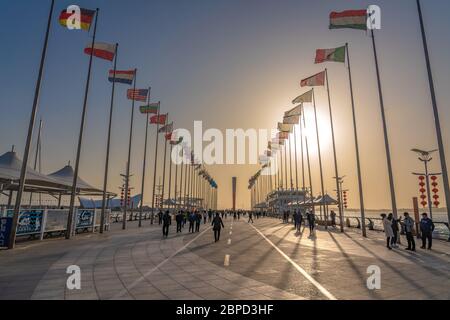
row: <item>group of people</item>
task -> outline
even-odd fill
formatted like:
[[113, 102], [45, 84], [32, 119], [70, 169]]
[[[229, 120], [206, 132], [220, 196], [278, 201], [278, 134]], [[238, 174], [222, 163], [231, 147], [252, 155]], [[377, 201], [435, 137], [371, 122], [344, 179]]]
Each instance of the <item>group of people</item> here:
[[[398, 237], [400, 230], [400, 226], [404, 228], [405, 233], [408, 245], [406, 250], [412, 251], [416, 251], [414, 238], [415, 226], [415, 221], [410, 216], [408, 212], [405, 212], [403, 221], [400, 219], [395, 219], [391, 212], [389, 215], [381, 214], [386, 240], [386, 245], [388, 249], [398, 248]], [[419, 228], [422, 241], [422, 245], [421, 248], [431, 250], [432, 248], [432, 234], [435, 228], [433, 221], [429, 218], [427, 213], [423, 213], [419, 224]]]
[[[310, 232], [310, 235], [313, 235], [315, 228], [316, 222], [316, 218], [314, 212], [310, 210], [305, 212], [305, 214], [301, 213], [303, 212], [299, 210], [294, 210], [292, 217], [291, 222], [293, 222], [295, 229], [300, 234], [302, 225], [306, 225], [306, 221]], [[282, 217], [283, 223], [290, 223], [290, 217], [291, 213], [289, 210], [284, 212], [283, 213]]]

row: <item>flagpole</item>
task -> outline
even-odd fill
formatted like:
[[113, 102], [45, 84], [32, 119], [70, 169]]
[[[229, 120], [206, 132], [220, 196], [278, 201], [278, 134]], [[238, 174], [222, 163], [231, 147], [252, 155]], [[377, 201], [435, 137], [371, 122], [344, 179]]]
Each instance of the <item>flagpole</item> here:
[[[165, 136], [165, 132], [163, 132], [164, 138], [164, 147], [163, 166], [163, 180], [162, 185], [161, 204], [161, 209], [164, 209], [164, 204], [165, 184], [166, 172], [167, 152], [167, 140]], [[165, 125], [166, 127], [169, 123], [169, 114], [167, 114], [166, 119]]]
[[[189, 162], [188, 169], [188, 173], [187, 190], [187, 200], [189, 200], [190, 196], [190, 190], [192, 175], [192, 161], [190, 160]], [[187, 207], [191, 207], [190, 206], [190, 201], [187, 201]], [[192, 159], [192, 156], [191, 154], [190, 156], [191, 158], [189, 158]], [[191, 208], [187, 208], [189, 209]]]
[[[322, 162], [320, 145], [319, 132], [318, 125], [317, 110], [316, 106], [315, 91], [313, 87], [313, 102], [315, 121], [316, 130], [317, 142], [318, 150], [319, 166], [320, 172], [321, 188], [322, 198], [324, 195], [324, 190], [323, 171]], [[321, 213], [323, 209], [324, 211], [323, 205], [322, 203], [321, 208]], [[325, 229], [327, 229], [327, 224], [325, 224]], [[323, 214], [326, 215], [326, 213]]]
[[169, 157], [169, 182], [168, 199], [169, 203], [168, 204], [168, 208], [170, 211], [171, 206], [170, 201], [171, 194], [172, 176], [172, 161], [171, 157], [173, 148], [172, 144], [170, 144], [170, 149], [169, 147], [170, 152]]
[[[40, 151], [41, 145], [41, 136], [43, 123], [42, 118], [39, 123], [39, 127], [37, 139], [35, 156], [33, 169], [36, 171], [37, 169], [37, 163], [40, 156], [41, 150]], [[33, 193], [31, 191], [30, 194], [29, 206], [31, 209]], [[39, 172], [40, 174], [40, 169]]]
[[395, 191], [394, 180], [393, 175], [391, 158], [389, 142], [385, 113], [384, 102], [382, 91], [378, 59], [375, 40], [374, 32], [375, 31], [371, 30], [371, 34], [374, 54], [375, 63], [377, 79], [379, 97], [381, 114], [383, 126], [384, 140], [385, 142], [386, 156], [390, 188], [391, 199], [393, 214], [395, 219], [397, 219], [397, 209]]
[[[180, 194], [179, 198], [179, 202], [178, 209], [184, 209], [182, 208], [183, 190], [183, 169], [184, 165], [182, 160], [179, 166], [180, 166], [180, 189], [179, 194]], [[178, 157], [178, 154], [177, 155]]]
[[[131, 115], [130, 126], [129, 143], [126, 173], [125, 182], [125, 199], [124, 203], [123, 214], [122, 229], [124, 230], [126, 229], [127, 217], [127, 209], [129, 200], [128, 198], [129, 188], [130, 176], [131, 156], [132, 142], [133, 136], [134, 114], [135, 98], [136, 97], [132, 96]], [[137, 69], [135, 69], [134, 86], [133, 92], [137, 91], [136, 90], [137, 76]], [[131, 212], [132, 214], [132, 210], [131, 208]]]
[[46, 57], [51, 24], [54, 7], [54, 0], [52, 0], [49, 13], [47, 27], [41, 58], [37, 81], [35, 91], [32, 109], [28, 129], [28, 133], [26, 142], [21, 170], [19, 184], [15, 204], [9, 243], [8, 248], [13, 249], [15, 245], [16, 234], [20, 211], [20, 208], [26, 180], [27, 169], [27, 165], [32, 142], [33, 131], [38, 107], [41, 86], [44, 68]]
[[110, 146], [111, 138], [112, 122], [112, 118], [114, 106], [115, 85], [115, 81], [117, 66], [118, 44], [116, 42], [115, 51], [114, 67], [113, 74], [112, 91], [111, 98], [109, 118], [108, 134], [107, 141], [107, 145], [105, 165], [102, 202], [100, 229], [100, 233], [104, 232], [105, 217], [107, 192], [108, 175], [109, 167]]
[[[309, 177], [310, 191], [310, 199], [312, 207], [312, 211], [315, 215], [315, 207], [313, 202], [314, 198], [313, 193], [313, 188], [311, 171], [310, 160], [309, 152], [308, 139], [307, 135], [305, 133], [305, 143], [307, 159], [308, 173]], [[306, 128], [306, 119], [305, 121], [306, 116], [304, 112], [304, 108], [302, 104], [303, 114], [303, 125], [305, 130]]]
[[291, 190], [293, 190], [293, 182], [292, 165], [292, 140], [290, 136], [289, 138], [289, 158], [290, 166], [289, 164], [290, 170], [290, 182]]
[[[346, 43], [346, 51], [348, 68], [349, 78], [350, 91], [352, 107], [353, 126], [354, 132], [355, 146], [357, 166], [358, 183], [359, 191], [360, 204], [362, 229], [362, 233], [365, 238], [367, 236], [365, 220], [365, 211], [363, 191], [361, 170], [359, 148], [358, 136], [357, 132], [356, 117], [352, 80], [351, 68], [348, 43]], [[343, 203], [341, 203], [340, 205], [342, 210]], [[339, 198], [341, 193], [338, 190]]]
[[157, 124], [156, 133], [155, 154], [154, 166], [153, 179], [153, 187], [152, 198], [151, 219], [151, 223], [153, 226], [154, 220], [154, 216], [155, 196], [156, 185], [157, 165], [158, 155], [159, 135], [159, 125], [160, 109], [160, 105], [159, 103], [157, 114]]
[[[177, 152], [175, 167], [175, 175], [174, 192], [174, 202], [175, 214], [177, 210], [177, 191], [178, 173], [178, 161], [179, 157]], [[172, 155], [172, 152], [171, 153]]]
[[[335, 136], [334, 131], [334, 127], [332, 111], [331, 102], [329, 82], [328, 73], [327, 68], [325, 68], [326, 81], [327, 85], [327, 91], [329, 108], [329, 112], [331, 129], [333, 149], [334, 163], [335, 171], [336, 189], [338, 193], [338, 200], [337, 198], [338, 203], [340, 222], [341, 233], [342, 232], [343, 232], [344, 227], [343, 226], [343, 213], [341, 204], [340, 193], [340, 189], [339, 178], [337, 158], [336, 151]], [[327, 227], [328, 219], [328, 213], [326, 210], [326, 225]]]
[[448, 219], [450, 223], [450, 189], [449, 182], [445, 152], [441, 129], [439, 113], [436, 96], [434, 82], [428, 48], [427, 40], [423, 18], [420, 0], [417, 0], [417, 4], [420, 23], [421, 29], [422, 38], [427, 69], [428, 78], [432, 103], [434, 117], [435, 123], [436, 134], [438, 145], [444, 188], [446, 203]]
[[295, 124], [293, 129], [294, 131], [294, 143], [295, 161], [295, 170], [296, 184], [296, 188], [297, 192], [299, 190], [298, 179], [298, 167], [297, 150], [297, 139], [296, 128], [295, 130], [296, 125]]
[[[147, 151], [148, 139], [149, 117], [149, 113], [147, 113], [146, 116], [145, 140], [144, 144], [144, 148], [143, 169], [142, 177], [141, 190], [141, 203], [139, 217], [139, 222], [138, 227], [142, 227], [142, 221], [144, 202], [145, 177], [146, 173]], [[151, 103], [150, 102], [151, 92], [151, 87], [149, 87], [148, 91], [147, 104]]]
[[303, 137], [303, 133], [302, 124], [300, 120], [299, 126], [301, 145], [301, 149], [302, 167], [302, 190], [306, 190], [305, 178], [305, 174], [304, 157]]
[[[184, 209], [187, 210], [187, 203], [186, 199], [187, 195], [187, 189], [188, 171], [188, 165], [186, 157], [185, 158], [186, 163], [184, 165], [185, 169], [184, 170], [185, 174], [184, 185], [184, 189], [183, 193], [184, 197], [183, 202]], [[183, 152], [184, 153], [185, 153], [184, 149]]]
[[87, 104], [91, 74], [92, 65], [97, 26], [99, 10], [97, 7], [96, 12], [94, 30], [91, 47], [91, 52], [89, 60], [89, 65], [86, 85], [85, 90], [83, 107], [79, 134], [77, 151], [71, 194], [69, 211], [67, 225], [66, 235], [66, 239], [70, 239], [72, 235], [73, 222], [74, 218], [75, 200], [77, 188], [79, 166], [84, 128], [85, 121], [87, 109]]

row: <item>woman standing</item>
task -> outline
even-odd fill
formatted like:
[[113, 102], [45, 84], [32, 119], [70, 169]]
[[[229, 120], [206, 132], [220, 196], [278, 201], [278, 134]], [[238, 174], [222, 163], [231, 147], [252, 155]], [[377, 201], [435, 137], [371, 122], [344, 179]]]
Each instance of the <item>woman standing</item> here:
[[387, 248], [390, 250], [392, 250], [391, 244], [391, 240], [394, 236], [394, 234], [392, 228], [392, 222], [387, 218], [386, 214], [381, 214], [385, 235], [387, 239]]
[[218, 242], [220, 239], [220, 232], [222, 227], [225, 228], [222, 220], [218, 212], [216, 215], [213, 220], [212, 223], [214, 234], [215, 242]]

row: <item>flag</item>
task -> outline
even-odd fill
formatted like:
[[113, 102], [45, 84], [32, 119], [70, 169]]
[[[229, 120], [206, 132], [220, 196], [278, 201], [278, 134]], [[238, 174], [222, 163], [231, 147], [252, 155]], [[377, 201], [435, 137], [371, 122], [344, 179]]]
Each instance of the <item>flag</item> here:
[[168, 132], [170, 133], [165, 134], [165, 138], [167, 141], [171, 141], [172, 140], [173, 132]]
[[112, 44], [103, 43], [97, 42], [99, 43], [94, 43], [94, 49], [92, 52], [92, 44], [89, 44], [84, 50], [85, 54], [90, 55], [92, 54], [94, 56], [103, 59], [111, 61], [115, 60], [114, 59], [116, 46]]
[[290, 125], [295, 125], [299, 123], [300, 119], [300, 118], [297, 114], [297, 116], [284, 117], [283, 122], [283, 124]]
[[278, 130], [282, 132], [283, 133], [291, 133], [293, 129], [293, 125], [290, 124], [278, 123]]
[[[80, 26], [82, 30], [89, 31], [95, 15], [97, 11], [86, 9], [80, 8]], [[68, 23], [67, 25], [68, 20], [75, 12], [73, 11], [68, 13], [67, 10], [63, 10], [60, 15], [59, 20], [60, 24], [64, 27], [68, 28]], [[72, 21], [68, 21], [72, 23], [74, 22]]]
[[272, 151], [270, 150], [265, 150], [265, 153], [264, 153], [267, 157], [271, 157], [272, 155]]
[[153, 103], [146, 105], [140, 107], [140, 112], [143, 114], [157, 114], [159, 110], [160, 106], [160, 102], [156, 103]]
[[165, 125], [167, 117], [167, 115], [157, 115], [150, 118], [150, 123], [153, 124]]
[[326, 62], [326, 61], [337, 62], [345, 63], [345, 60], [346, 46], [336, 48], [332, 49], [317, 49], [316, 51], [316, 55], [315, 62], [316, 64]]
[[259, 158], [259, 163], [261, 164], [265, 164], [269, 162], [270, 161], [269, 157], [268, 157], [265, 155], [260, 155]]
[[301, 114], [302, 109], [302, 105], [300, 105], [296, 107], [286, 112], [285, 111], [284, 117], [300, 116]]
[[125, 71], [118, 71], [114, 72], [114, 70], [110, 70], [109, 72], [109, 76], [108, 80], [111, 82], [121, 83], [131, 85], [133, 82], [135, 74], [135, 70]]
[[174, 140], [170, 141], [171, 146], [172, 145], [180, 145], [178, 144], [182, 143], [183, 139], [183, 137], [181, 137], [179, 138], [177, 139], [179, 140], [173, 141]]
[[274, 140], [270, 142], [269, 143], [268, 149], [269, 148], [273, 153], [273, 151], [277, 151], [281, 149], [281, 145], [277, 142], [279, 142], [277, 138], [276, 140]]
[[146, 89], [140, 89], [132, 90], [134, 89], [129, 89], [127, 92], [127, 98], [130, 100], [140, 101], [145, 102], [147, 99], [148, 91], [150, 90]]
[[164, 126], [165, 127], [160, 128], [158, 132], [161, 133], [172, 133], [173, 131], [173, 122], [169, 124]]
[[330, 15], [330, 24], [329, 29], [336, 29], [347, 28], [363, 30], [367, 30], [367, 9], [361, 10], [349, 10], [341, 12], [332, 12]]
[[301, 87], [310, 86], [308, 87], [317, 86], [324, 86], [325, 82], [325, 71], [324, 71], [305, 79], [301, 81]]
[[276, 137], [281, 141], [282, 140], [288, 139], [289, 137], [289, 132], [278, 132]]
[[[309, 91], [299, 96], [292, 101], [293, 104], [306, 103], [310, 103], [312, 102], [313, 92], [312, 90]], [[299, 108], [301, 108], [300, 105]]]

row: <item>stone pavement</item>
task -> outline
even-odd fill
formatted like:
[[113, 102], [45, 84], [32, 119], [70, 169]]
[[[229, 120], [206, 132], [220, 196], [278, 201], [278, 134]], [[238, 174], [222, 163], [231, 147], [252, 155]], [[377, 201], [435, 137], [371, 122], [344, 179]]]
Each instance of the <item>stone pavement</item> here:
[[[219, 300], [324, 299], [450, 299], [450, 243], [435, 241], [433, 250], [413, 253], [400, 249], [389, 251], [385, 248], [382, 233], [371, 232], [368, 238], [364, 238], [355, 231], [349, 230], [343, 234], [333, 230], [317, 230], [315, 237], [309, 237], [309, 231], [305, 230], [300, 234], [296, 234], [292, 225], [282, 224], [279, 220], [268, 218], [255, 220], [254, 225], [249, 225], [246, 220], [234, 221], [229, 217], [225, 222], [220, 242], [214, 243], [210, 225], [202, 225], [200, 233], [188, 234], [186, 229], [179, 236], [175, 232], [175, 226], [171, 227], [169, 239], [163, 239], [159, 225], [148, 226], [139, 229], [134, 222], [123, 232], [118, 224], [114, 224], [111, 231], [103, 235], [97, 234], [80, 235], [71, 240], [56, 239], [22, 243], [13, 251], [0, 251], [0, 299], [84, 299], [120, 299], [183, 300], [210, 299]], [[66, 268], [74, 264], [81, 268], [81, 290], [68, 290]], [[369, 290], [366, 285], [367, 269], [371, 265], [377, 265], [381, 271], [381, 290]]]

